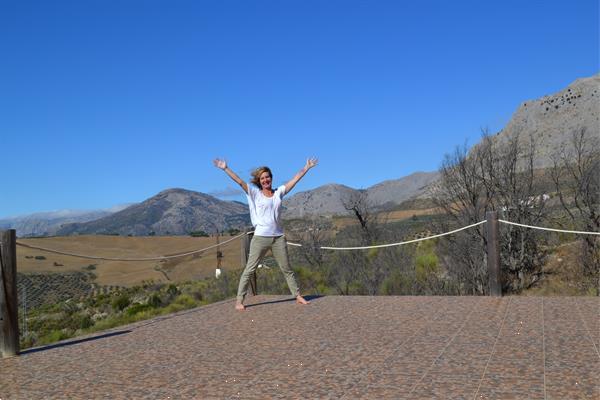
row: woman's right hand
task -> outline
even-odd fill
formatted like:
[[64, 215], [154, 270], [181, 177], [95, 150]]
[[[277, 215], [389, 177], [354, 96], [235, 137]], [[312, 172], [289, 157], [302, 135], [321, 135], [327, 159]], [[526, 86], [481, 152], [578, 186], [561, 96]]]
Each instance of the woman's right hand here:
[[227, 164], [225, 160], [216, 158], [218, 159], [216, 159], [213, 160], [214, 165], [218, 168], [224, 170], [227, 168]]

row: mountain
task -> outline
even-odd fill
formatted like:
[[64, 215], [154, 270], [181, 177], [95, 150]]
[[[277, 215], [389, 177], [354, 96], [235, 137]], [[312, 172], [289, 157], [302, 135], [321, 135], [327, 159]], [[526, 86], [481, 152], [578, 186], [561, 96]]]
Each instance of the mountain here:
[[349, 213], [343, 207], [342, 201], [352, 194], [361, 191], [366, 192], [368, 200], [375, 209], [385, 209], [399, 204], [423, 193], [430, 184], [439, 178], [439, 172], [417, 172], [399, 179], [385, 181], [363, 190], [358, 190], [347, 186], [336, 184], [328, 184], [309, 191], [300, 192], [291, 196], [284, 201], [285, 209], [282, 216], [287, 219], [302, 218], [306, 216], [329, 215], [341, 215]]
[[384, 209], [395, 206], [422, 194], [425, 193], [428, 187], [439, 179], [439, 173], [436, 171], [432, 172], [417, 172], [402, 178], [394, 180], [388, 180], [367, 188], [368, 197], [369, 201], [377, 208]]
[[130, 235], [186, 235], [193, 231], [213, 232], [226, 230], [232, 228], [243, 228], [250, 225], [250, 219], [247, 206], [237, 202], [222, 201], [210, 195], [182, 189], [168, 189], [142, 202], [110, 215], [90, 222], [70, 224], [64, 226], [57, 231], [57, 235], [92, 234], [118, 234], [123, 236]]
[[301, 218], [313, 215], [329, 215], [342, 214], [346, 212], [342, 204], [342, 199], [357, 191], [357, 190], [341, 184], [327, 184], [312, 190], [297, 193], [285, 198], [283, 204], [284, 208], [282, 213], [283, 219], [290, 219]]
[[538, 99], [524, 101], [519, 106], [506, 126], [495, 137], [495, 141], [506, 142], [508, 137], [516, 132], [520, 132], [520, 140], [527, 141], [530, 136], [536, 140], [537, 152], [535, 162], [535, 168], [546, 168], [552, 166], [552, 155], [564, 145], [569, 145], [573, 134], [581, 129], [585, 129], [590, 137], [598, 141], [600, 137], [600, 74], [591, 77], [578, 79], [561, 91]]
[[0, 219], [0, 229], [15, 229], [17, 236], [21, 237], [32, 236], [48, 236], [55, 235], [57, 231], [62, 225], [70, 223], [82, 223], [94, 220], [110, 215], [123, 209], [130, 205], [122, 205], [116, 206], [110, 209], [94, 210], [63, 210], [48, 212], [43, 212], [8, 218]]

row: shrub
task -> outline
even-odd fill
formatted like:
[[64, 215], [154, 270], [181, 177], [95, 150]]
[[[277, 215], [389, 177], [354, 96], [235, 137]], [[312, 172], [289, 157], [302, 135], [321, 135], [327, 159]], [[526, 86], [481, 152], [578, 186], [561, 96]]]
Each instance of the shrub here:
[[196, 302], [194, 300], [190, 295], [186, 294], [182, 294], [175, 299], [174, 304], [178, 304], [183, 306], [185, 308], [191, 308], [196, 306]]
[[94, 325], [94, 322], [89, 315], [81, 315], [81, 314], [73, 317], [73, 328], [78, 329], [87, 329]]
[[134, 304], [126, 310], [127, 315], [132, 316], [141, 312], [151, 309], [153, 307], [149, 304], [143, 304], [138, 303]]
[[120, 295], [120, 296], [113, 300], [111, 304], [114, 310], [121, 311], [125, 309], [130, 304], [130, 300], [128, 296], [126, 295]]
[[439, 272], [439, 260], [435, 252], [435, 243], [432, 241], [428, 242], [422, 242], [418, 245], [415, 260], [415, 269], [417, 281], [422, 283], [427, 281], [431, 275], [437, 275]]
[[50, 331], [47, 335], [42, 336], [39, 340], [39, 344], [46, 344], [51, 343], [70, 338], [72, 335], [67, 332], [66, 330], [62, 329], [58, 329]]
[[172, 284], [170, 284], [167, 289], [166, 291], [168, 295], [171, 299], [177, 296], [180, 292], [176, 285]]
[[158, 308], [161, 307], [162, 303], [162, 301], [159, 295], [155, 293], [149, 298], [147, 303], [150, 307], [154, 308]]

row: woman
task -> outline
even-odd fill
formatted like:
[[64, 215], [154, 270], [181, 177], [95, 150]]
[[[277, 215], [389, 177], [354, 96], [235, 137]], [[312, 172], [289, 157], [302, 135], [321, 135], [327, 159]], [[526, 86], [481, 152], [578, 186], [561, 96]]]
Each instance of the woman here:
[[243, 302], [248, 289], [249, 279], [266, 253], [270, 249], [284, 275], [291, 293], [296, 297], [296, 302], [300, 304], [309, 304], [301, 295], [293, 272], [289, 265], [286, 241], [281, 224], [280, 213], [282, 197], [291, 191], [300, 179], [312, 168], [317, 165], [318, 160], [314, 158], [308, 158], [304, 166], [290, 181], [274, 190], [272, 186], [272, 174], [270, 169], [265, 166], [256, 169], [252, 174], [251, 182], [246, 183], [234, 172], [228, 168], [226, 161], [222, 159], [214, 159], [214, 164], [217, 168], [221, 169], [243, 189], [247, 196], [252, 224], [255, 228], [254, 235], [252, 239], [247, 263], [240, 279], [235, 308], [241, 311], [245, 309]]

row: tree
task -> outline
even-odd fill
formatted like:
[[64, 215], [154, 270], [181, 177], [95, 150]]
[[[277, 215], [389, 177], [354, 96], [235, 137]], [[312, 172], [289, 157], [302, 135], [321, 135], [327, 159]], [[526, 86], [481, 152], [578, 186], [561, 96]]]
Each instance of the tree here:
[[[446, 156], [440, 169], [441, 180], [433, 196], [437, 204], [450, 218], [451, 224], [441, 226], [442, 230], [470, 225], [485, 220], [486, 211], [498, 210], [503, 218], [514, 222], [532, 225], [538, 224], [545, 217], [545, 201], [539, 201], [538, 173], [534, 167], [536, 145], [533, 138], [521, 138], [518, 131], [502, 140], [489, 134], [483, 129], [481, 142], [468, 152], [466, 146], [456, 148], [453, 154]], [[505, 290], [516, 292], [534, 285], [541, 277], [545, 253], [540, 246], [542, 237], [539, 232], [509, 225], [502, 228], [500, 238], [503, 285]], [[459, 281], [463, 290], [472, 294], [484, 294], [488, 292], [487, 258], [486, 249], [487, 243], [483, 225], [445, 237], [441, 243], [444, 253], [442, 260], [451, 276]]]
[[[573, 133], [569, 145], [562, 148], [554, 154], [553, 163], [550, 174], [562, 207], [565, 211], [570, 223], [570, 227], [579, 230], [596, 232], [600, 231], [600, 139], [590, 136], [584, 127]], [[579, 235], [582, 248], [579, 256], [584, 278], [584, 289], [594, 289], [597, 295], [600, 295], [600, 240], [597, 236], [587, 235]]]

